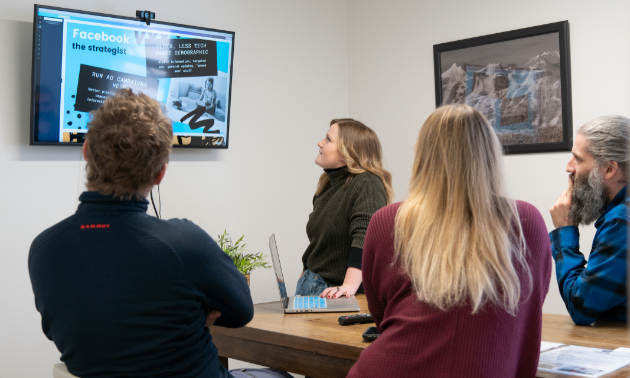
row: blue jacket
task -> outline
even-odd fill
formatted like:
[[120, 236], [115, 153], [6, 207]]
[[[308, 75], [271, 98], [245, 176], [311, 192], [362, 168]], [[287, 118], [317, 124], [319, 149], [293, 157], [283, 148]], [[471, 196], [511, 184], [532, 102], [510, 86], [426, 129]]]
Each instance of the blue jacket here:
[[556, 274], [560, 292], [571, 317], [576, 324], [587, 325], [598, 319], [610, 319], [627, 321], [627, 294], [626, 289], [628, 222], [628, 201], [625, 186], [615, 197], [595, 223], [597, 231], [593, 242], [588, 264], [579, 249], [579, 231], [577, 226], [569, 226], [558, 228], [550, 233], [552, 254], [556, 264]]
[[160, 220], [146, 214], [148, 200], [127, 201], [93, 192], [85, 192], [80, 197], [81, 202], [75, 214], [41, 233], [32, 243], [28, 263], [37, 311], [41, 312], [43, 332], [57, 347], [70, 372], [82, 378], [99, 377], [230, 377], [218, 360], [217, 350], [205, 325], [207, 309], [219, 310], [222, 314], [214, 324], [229, 327], [242, 327], [253, 318], [253, 303], [245, 277], [237, 271], [232, 261], [219, 247], [209, 235], [193, 223], [184, 219]]

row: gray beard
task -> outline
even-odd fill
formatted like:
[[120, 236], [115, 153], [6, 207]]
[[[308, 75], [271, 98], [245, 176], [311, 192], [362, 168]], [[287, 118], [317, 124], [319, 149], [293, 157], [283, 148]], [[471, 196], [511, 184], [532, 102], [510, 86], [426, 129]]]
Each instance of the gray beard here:
[[606, 189], [603, 184], [603, 179], [596, 166], [587, 175], [577, 176], [576, 175], [572, 197], [572, 202], [568, 216], [571, 223], [577, 226], [581, 224], [588, 225], [596, 221], [604, 210], [607, 204], [607, 194]]

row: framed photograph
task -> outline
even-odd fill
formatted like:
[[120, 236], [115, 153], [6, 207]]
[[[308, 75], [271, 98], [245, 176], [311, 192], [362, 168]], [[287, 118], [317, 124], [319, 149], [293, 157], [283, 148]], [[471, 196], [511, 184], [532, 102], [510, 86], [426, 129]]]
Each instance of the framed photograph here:
[[555, 23], [445, 43], [434, 45], [434, 62], [436, 106], [451, 104], [469, 104], [484, 114], [495, 130], [507, 154], [561, 151], [570, 151], [572, 146], [572, 118], [569, 41], [569, 21]]

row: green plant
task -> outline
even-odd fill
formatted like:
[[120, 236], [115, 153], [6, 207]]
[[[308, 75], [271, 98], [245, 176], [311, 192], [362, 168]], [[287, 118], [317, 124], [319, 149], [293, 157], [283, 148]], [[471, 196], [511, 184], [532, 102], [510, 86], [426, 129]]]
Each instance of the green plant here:
[[231, 257], [234, 262], [236, 268], [244, 275], [249, 275], [254, 270], [260, 268], [269, 269], [271, 266], [264, 260], [267, 256], [262, 254], [262, 252], [254, 253], [245, 253], [247, 250], [246, 245], [243, 241], [245, 235], [241, 236], [234, 244], [226, 229], [223, 234], [218, 236], [217, 242], [220, 247], [227, 255]]

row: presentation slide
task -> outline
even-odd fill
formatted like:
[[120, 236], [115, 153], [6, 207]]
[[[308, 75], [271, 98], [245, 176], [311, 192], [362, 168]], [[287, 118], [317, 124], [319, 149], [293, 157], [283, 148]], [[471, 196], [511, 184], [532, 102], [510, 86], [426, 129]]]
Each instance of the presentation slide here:
[[89, 113], [99, 108], [107, 98], [122, 88], [130, 88], [135, 92], [141, 92], [163, 104], [167, 115], [172, 121], [175, 145], [197, 145], [201, 147], [225, 146], [227, 141], [228, 101], [230, 97], [231, 38], [222, 40], [202, 33], [187, 33], [179, 28], [158, 27], [153, 31], [138, 21], [135, 25], [129, 21], [123, 22], [113, 18], [109, 21], [104, 17], [49, 17], [55, 14], [40, 11], [40, 15], [46, 20], [46, 24], [62, 26], [61, 57], [61, 87], [58, 142], [81, 142], [89, 124]]
[[157, 79], [152, 79], [141, 76], [127, 74], [123, 72], [109, 70], [81, 64], [80, 68], [74, 108], [75, 111], [88, 112], [96, 110], [103, 104], [105, 99], [110, 96], [115, 94], [115, 90], [121, 88], [130, 88], [136, 92], [141, 92], [156, 100], [159, 83]]

